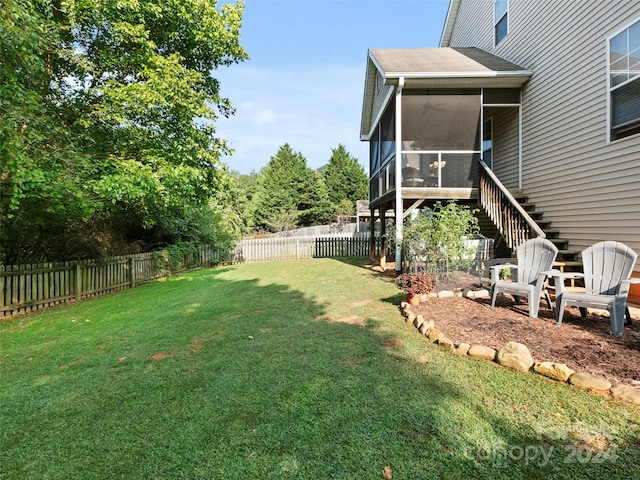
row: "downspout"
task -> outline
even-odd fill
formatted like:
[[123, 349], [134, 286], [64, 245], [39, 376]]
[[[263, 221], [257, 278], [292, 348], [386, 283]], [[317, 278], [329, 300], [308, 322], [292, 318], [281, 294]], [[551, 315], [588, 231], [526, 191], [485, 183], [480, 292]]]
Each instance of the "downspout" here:
[[402, 180], [402, 113], [401, 102], [402, 92], [404, 85], [404, 77], [399, 77], [396, 91], [395, 112], [395, 136], [396, 150], [395, 154], [396, 158], [395, 167], [396, 190], [395, 197], [395, 220], [396, 240], [395, 267], [396, 273], [401, 271], [401, 259], [403, 232], [402, 230], [403, 222]]

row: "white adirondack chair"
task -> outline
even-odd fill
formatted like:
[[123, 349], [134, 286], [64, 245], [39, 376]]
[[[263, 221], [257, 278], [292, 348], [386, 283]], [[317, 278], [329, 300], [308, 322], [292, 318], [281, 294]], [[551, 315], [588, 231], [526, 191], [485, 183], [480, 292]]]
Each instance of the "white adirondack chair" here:
[[[516, 297], [527, 297], [529, 308], [529, 317], [536, 318], [538, 314], [540, 298], [543, 293], [550, 309], [552, 309], [551, 301], [548, 293], [544, 286], [548, 272], [552, 267], [558, 252], [557, 247], [547, 239], [541, 238], [532, 238], [521, 244], [517, 249], [517, 266], [504, 264], [491, 266], [491, 281], [492, 295], [491, 308], [495, 306], [496, 297], [500, 293], [510, 294]], [[507, 281], [499, 280], [499, 272], [506, 267], [517, 268], [517, 281]]]
[[[629, 278], [637, 259], [637, 254], [627, 246], [621, 243], [613, 241], [603, 241], [595, 244], [582, 251], [583, 274], [570, 272], [562, 274], [558, 271], [553, 274], [556, 290], [557, 323], [561, 325], [564, 312], [567, 306], [575, 306], [579, 307], [582, 317], [586, 318], [587, 308], [607, 309], [610, 313], [611, 323], [611, 330], [614, 335], [622, 335], [624, 327], [624, 320], [625, 312], [630, 321], [630, 317], [627, 305], [627, 296], [631, 284], [640, 283], [640, 278]], [[568, 278], [584, 278], [585, 292], [569, 291], [565, 289], [564, 280]]]

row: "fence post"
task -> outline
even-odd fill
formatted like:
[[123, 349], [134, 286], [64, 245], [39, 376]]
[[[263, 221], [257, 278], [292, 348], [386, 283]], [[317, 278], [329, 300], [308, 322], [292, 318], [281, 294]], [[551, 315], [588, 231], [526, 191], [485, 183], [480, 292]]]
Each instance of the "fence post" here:
[[79, 261], [77, 261], [75, 267], [75, 293], [76, 301], [81, 301], [82, 297], [82, 274], [81, 265]]
[[131, 255], [128, 260], [129, 266], [129, 278], [130, 288], [134, 288], [135, 286], [135, 278], [134, 263], [134, 259], [133, 255]]

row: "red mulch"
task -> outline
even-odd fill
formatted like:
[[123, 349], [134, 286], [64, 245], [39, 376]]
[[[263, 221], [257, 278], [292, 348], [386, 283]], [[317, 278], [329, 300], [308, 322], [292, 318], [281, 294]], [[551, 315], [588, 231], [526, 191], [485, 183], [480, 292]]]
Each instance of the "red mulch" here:
[[[640, 318], [632, 314], [633, 324], [625, 327], [623, 337], [615, 337], [610, 334], [610, 318], [591, 313], [586, 320], [582, 318], [577, 308], [570, 307], [566, 311], [561, 325], [556, 324], [554, 313], [541, 301], [538, 319], [529, 319], [526, 299], [517, 305], [510, 295], [499, 295], [494, 309], [490, 309], [490, 298], [474, 299], [461, 297], [443, 298], [432, 298], [412, 310], [417, 314], [422, 314], [426, 320], [433, 319], [436, 327], [455, 343], [479, 344], [499, 349], [511, 340], [526, 344], [536, 362], [551, 361], [565, 364], [578, 372], [588, 372], [605, 376], [612, 383], [624, 383], [640, 386]], [[461, 285], [439, 285], [438, 290], [444, 290]]]

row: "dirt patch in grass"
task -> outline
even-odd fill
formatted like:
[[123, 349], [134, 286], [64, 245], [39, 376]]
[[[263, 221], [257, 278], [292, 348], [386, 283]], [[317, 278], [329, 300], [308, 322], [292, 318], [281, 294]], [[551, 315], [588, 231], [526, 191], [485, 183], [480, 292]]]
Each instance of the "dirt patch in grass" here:
[[160, 353], [152, 354], [150, 357], [151, 360], [158, 361], [162, 360], [169, 357], [174, 357], [175, 355], [175, 353], [171, 352], [173, 353]]

